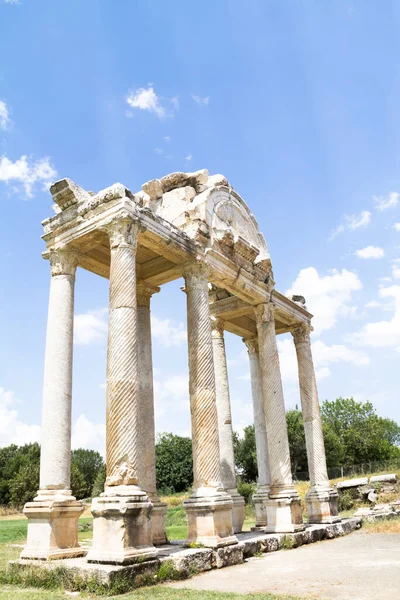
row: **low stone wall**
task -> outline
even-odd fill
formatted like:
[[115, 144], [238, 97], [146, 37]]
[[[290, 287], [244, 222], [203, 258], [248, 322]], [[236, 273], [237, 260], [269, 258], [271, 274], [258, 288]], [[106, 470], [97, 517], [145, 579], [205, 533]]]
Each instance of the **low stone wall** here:
[[268, 534], [257, 532], [248, 532], [237, 534], [239, 544], [217, 549], [203, 548], [183, 548], [182, 543], [175, 543], [158, 547], [159, 555], [157, 559], [126, 566], [107, 565], [87, 563], [84, 557], [39, 563], [37, 561], [23, 560], [14, 563], [14, 568], [61, 569], [65, 575], [65, 579], [71, 589], [84, 589], [85, 582], [93, 588], [94, 584], [112, 589], [116, 584], [126, 590], [172, 579], [185, 579], [202, 572], [217, 568], [221, 568], [242, 563], [248, 558], [259, 554], [294, 548], [307, 544], [335, 538], [348, 534], [361, 527], [362, 519], [350, 518], [334, 524], [322, 525], [308, 525], [304, 531], [291, 534]]

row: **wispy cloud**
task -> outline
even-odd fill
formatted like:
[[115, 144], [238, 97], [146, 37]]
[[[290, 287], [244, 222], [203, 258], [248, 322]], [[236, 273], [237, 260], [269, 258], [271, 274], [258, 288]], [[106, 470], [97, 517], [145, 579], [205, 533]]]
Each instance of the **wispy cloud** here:
[[396, 207], [399, 202], [400, 194], [396, 192], [392, 192], [385, 196], [374, 196], [373, 198], [375, 206], [378, 211], [383, 211], [389, 208]]
[[[157, 95], [152, 84], [149, 84], [147, 88], [139, 88], [136, 90], [130, 92], [126, 99], [127, 104], [133, 109], [137, 109], [148, 112], [156, 116], [157, 118], [162, 119], [172, 115], [173, 110], [179, 110], [179, 101], [177, 97], [169, 98], [164, 98], [162, 104], [162, 99]], [[168, 110], [168, 103], [172, 109]], [[127, 116], [132, 116], [129, 112]]]
[[190, 153], [185, 157], [185, 162], [186, 160], [188, 162], [192, 160], [192, 154]]
[[393, 226], [395, 230], [400, 232], [400, 222], [396, 223]]
[[0, 129], [6, 130], [10, 126], [11, 122], [9, 115], [9, 111], [6, 102], [2, 100], [0, 100]]
[[370, 246], [365, 247], [356, 251], [355, 255], [362, 259], [378, 259], [383, 257], [384, 255], [384, 251], [382, 248], [375, 246], [370, 245]]
[[329, 239], [330, 241], [334, 239], [337, 235], [347, 230], [353, 230], [364, 227], [368, 226], [371, 220], [371, 211], [363, 211], [358, 215], [354, 214], [348, 215], [344, 215], [343, 222], [339, 225], [333, 230]]
[[202, 97], [198, 95], [192, 94], [192, 97], [195, 102], [199, 105], [201, 106], [208, 105], [210, 100], [210, 97], [208, 96]]
[[19, 191], [18, 185], [22, 186], [26, 196], [29, 198], [33, 197], [36, 184], [41, 183], [43, 188], [47, 190], [56, 177], [58, 172], [52, 166], [48, 157], [39, 159], [34, 162], [25, 155], [13, 162], [4, 155], [0, 159], [0, 180], [13, 187], [15, 192]]
[[95, 342], [98, 342], [104, 339], [107, 333], [108, 327], [108, 319], [107, 321], [108, 312], [107, 308], [100, 308], [102, 309], [91, 310], [85, 313], [75, 315], [74, 322], [74, 341], [76, 345], [81, 345], [85, 346]]

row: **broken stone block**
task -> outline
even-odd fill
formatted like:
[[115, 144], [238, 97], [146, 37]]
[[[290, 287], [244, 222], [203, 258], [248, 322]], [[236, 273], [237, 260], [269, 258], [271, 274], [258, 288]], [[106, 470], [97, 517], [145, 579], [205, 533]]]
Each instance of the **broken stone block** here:
[[372, 503], [376, 503], [378, 500], [378, 495], [375, 491], [371, 491], [368, 495], [368, 501], [370, 501]]
[[159, 179], [154, 179], [147, 182], [142, 185], [142, 189], [149, 197], [151, 201], [155, 200], [161, 197], [163, 193], [163, 189], [161, 183]]
[[370, 477], [370, 483], [386, 482], [389, 483], [397, 483], [398, 479], [397, 474], [395, 473], [393, 474], [386, 474], [374, 476]]
[[354, 488], [366, 485], [368, 484], [368, 479], [369, 478], [365, 477], [364, 478], [360, 478], [342, 481], [337, 484], [337, 487], [339, 490], [344, 489]]

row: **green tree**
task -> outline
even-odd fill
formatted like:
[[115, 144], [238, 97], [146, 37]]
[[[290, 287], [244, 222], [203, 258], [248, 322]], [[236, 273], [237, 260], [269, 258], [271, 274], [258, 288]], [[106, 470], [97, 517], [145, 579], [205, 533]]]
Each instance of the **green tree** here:
[[168, 489], [174, 492], [180, 492], [185, 491], [192, 486], [193, 478], [192, 443], [190, 438], [178, 436], [171, 433], [162, 433], [157, 437], [157, 441], [155, 449], [156, 453], [156, 471], [157, 485], [158, 489]]
[[287, 411], [286, 417], [289, 445], [292, 472], [296, 473], [297, 471], [304, 472], [308, 470], [304, 426], [302, 412], [296, 407], [295, 409]]
[[93, 486], [92, 493], [92, 497], [98, 497], [104, 490], [106, 478], [106, 465], [104, 462], [103, 464], [99, 469]]
[[254, 425], [250, 425], [244, 428], [242, 439], [235, 431], [233, 436], [234, 447], [235, 463], [243, 482], [248, 483], [256, 482], [258, 477], [257, 456], [256, 452], [255, 431]]
[[400, 426], [394, 421], [390, 419], [379, 417], [371, 402], [358, 402], [351, 398], [339, 398], [334, 401], [326, 401], [322, 404], [321, 411], [324, 426], [329, 426], [332, 431], [338, 438], [343, 451], [342, 460], [342, 465], [356, 465], [364, 462], [383, 461], [399, 456], [400, 432]]
[[1, 449], [0, 454], [0, 488], [2, 495], [0, 503], [9, 504], [16, 506], [21, 506], [27, 502], [32, 501], [36, 494], [39, 486], [40, 447], [36, 442], [19, 447], [12, 445]]
[[100, 468], [104, 465], [103, 459], [99, 452], [86, 449], [80, 448], [71, 452], [71, 486], [76, 497], [80, 499], [90, 497], [92, 492], [95, 481]]

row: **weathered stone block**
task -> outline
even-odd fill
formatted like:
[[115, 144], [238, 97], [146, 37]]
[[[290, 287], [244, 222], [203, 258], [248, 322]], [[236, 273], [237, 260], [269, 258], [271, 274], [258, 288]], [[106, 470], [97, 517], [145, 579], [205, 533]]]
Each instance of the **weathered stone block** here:
[[391, 474], [386, 474], [369, 477], [371, 478], [369, 480], [371, 484], [380, 482], [393, 483], [397, 483], [398, 479], [397, 475], [398, 474], [395, 473]]
[[213, 552], [213, 558], [216, 568], [221, 568], [238, 564], [242, 563], [244, 560], [244, 549], [242, 544], [236, 544], [236, 545], [219, 548]]
[[340, 490], [345, 489], [354, 488], [366, 485], [368, 484], [368, 478], [364, 477], [365, 478], [360, 478], [342, 481], [337, 483], [337, 489]]

